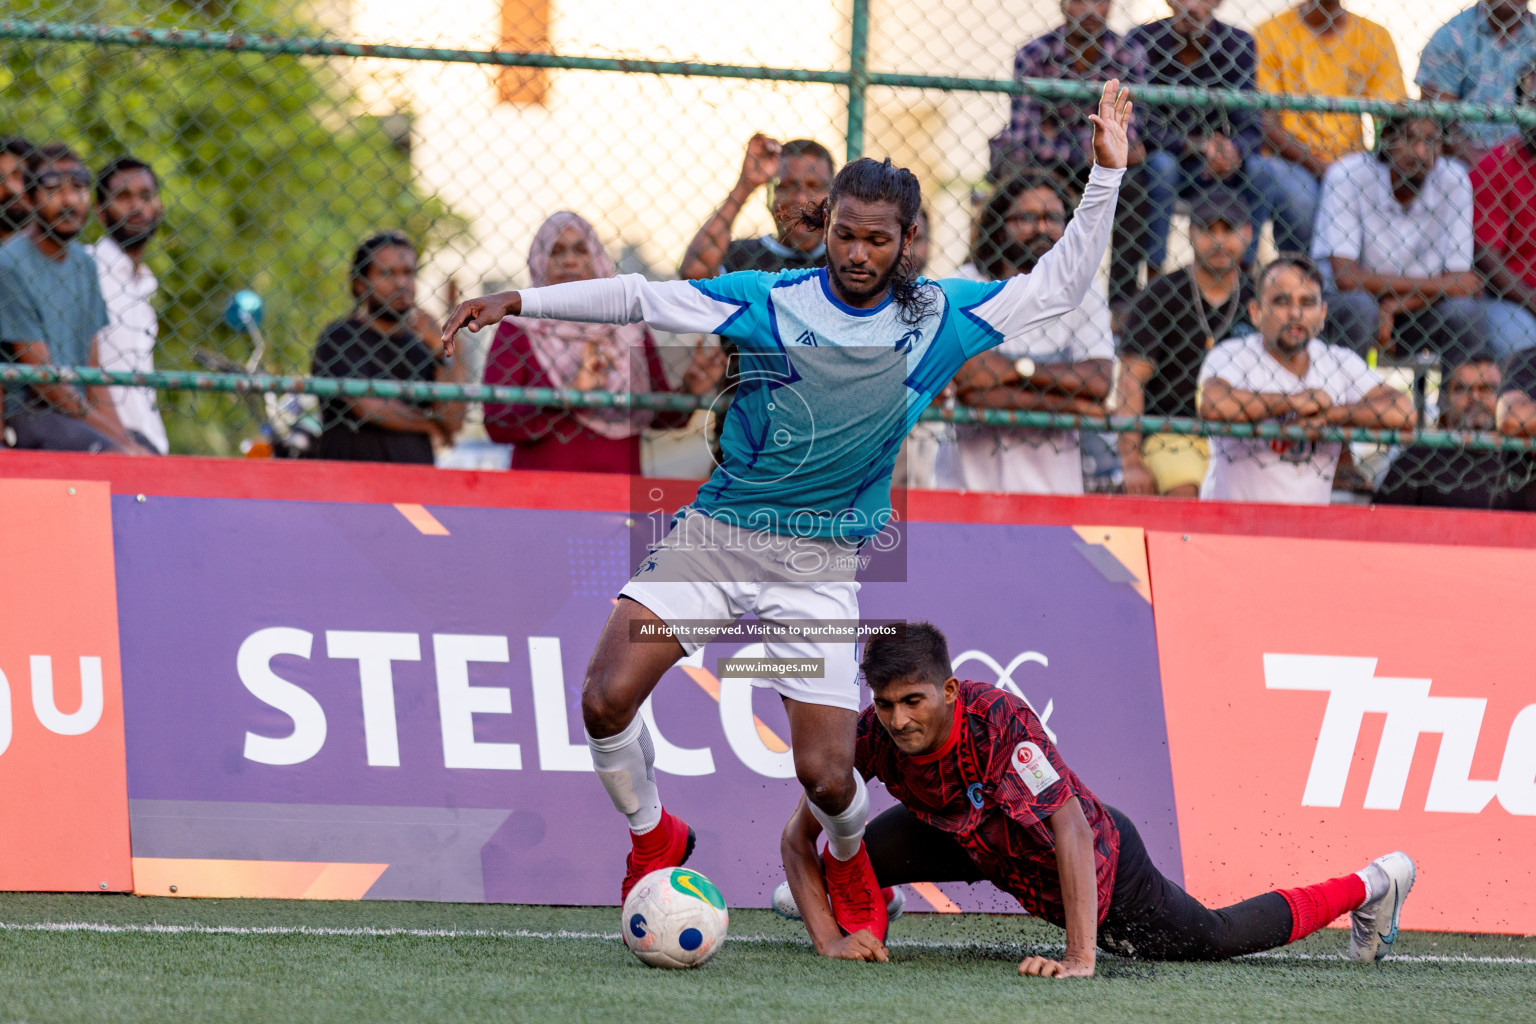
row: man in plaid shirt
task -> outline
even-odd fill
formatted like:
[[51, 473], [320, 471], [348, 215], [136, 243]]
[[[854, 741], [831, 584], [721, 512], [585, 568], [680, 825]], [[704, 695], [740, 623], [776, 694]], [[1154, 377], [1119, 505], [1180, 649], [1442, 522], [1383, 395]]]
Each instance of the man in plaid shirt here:
[[[1063, 24], [1023, 45], [1015, 56], [1014, 77], [1019, 80], [1031, 78], [1099, 83], [1114, 78], [1129, 84], [1149, 81], [1148, 58], [1140, 46], [1108, 29], [1107, 21], [1112, 0], [1061, 0]], [[1026, 94], [1012, 97], [1009, 124], [991, 140], [990, 179], [1000, 184], [1022, 169], [1038, 167], [1051, 170], [1081, 190], [1092, 167], [1092, 126], [1084, 119], [1096, 109], [1096, 99], [1048, 100]], [[1145, 240], [1145, 147], [1135, 123], [1130, 126], [1130, 171], [1123, 180], [1112, 240], [1109, 297], [1112, 309], [1120, 311], [1137, 291], [1137, 268], [1146, 259]]]

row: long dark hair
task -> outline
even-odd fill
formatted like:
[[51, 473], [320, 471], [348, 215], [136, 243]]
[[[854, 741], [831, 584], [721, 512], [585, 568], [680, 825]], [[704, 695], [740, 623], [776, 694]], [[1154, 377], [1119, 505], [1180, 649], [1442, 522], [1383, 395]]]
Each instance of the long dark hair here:
[[918, 287], [916, 270], [905, 235], [916, 222], [922, 207], [921, 187], [915, 175], [905, 168], [896, 167], [889, 158], [879, 161], [864, 157], [847, 164], [835, 176], [826, 199], [819, 204], [807, 204], [794, 211], [786, 211], [785, 223], [797, 219], [810, 229], [823, 231], [828, 227], [832, 211], [840, 200], [846, 197], [869, 203], [884, 202], [897, 207], [902, 246], [898, 267], [890, 285], [893, 299], [900, 311], [899, 321], [911, 327], [936, 312], [936, 299], [931, 290]]

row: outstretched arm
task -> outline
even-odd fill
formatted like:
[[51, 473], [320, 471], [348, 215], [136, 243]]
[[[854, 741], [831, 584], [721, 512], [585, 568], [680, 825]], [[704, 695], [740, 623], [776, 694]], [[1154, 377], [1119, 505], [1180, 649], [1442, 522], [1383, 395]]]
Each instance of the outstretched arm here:
[[1018, 973], [1022, 975], [1064, 978], [1094, 976], [1096, 958], [1098, 901], [1094, 835], [1075, 795], [1049, 817], [1048, 822], [1054, 841], [1058, 875], [1063, 899], [1067, 937], [1064, 955], [1060, 961], [1038, 955], [1028, 957], [1019, 964]]
[[493, 294], [462, 302], [449, 314], [442, 337], [445, 355], [453, 355], [453, 340], [460, 329], [479, 330], [510, 316], [619, 324], [643, 322], [658, 330], [674, 333], [716, 334], [741, 306], [715, 299], [687, 281], [652, 282], [637, 273], [610, 278], [587, 280]]
[[1061, 240], [1040, 259], [1033, 272], [1010, 279], [1000, 292], [970, 311], [997, 331], [996, 341], [1013, 336], [1081, 306], [1109, 243], [1119, 187], [1129, 156], [1128, 130], [1133, 116], [1130, 92], [1113, 79], [1104, 86], [1098, 113], [1089, 117], [1095, 127], [1093, 142], [1095, 163], [1082, 199]]

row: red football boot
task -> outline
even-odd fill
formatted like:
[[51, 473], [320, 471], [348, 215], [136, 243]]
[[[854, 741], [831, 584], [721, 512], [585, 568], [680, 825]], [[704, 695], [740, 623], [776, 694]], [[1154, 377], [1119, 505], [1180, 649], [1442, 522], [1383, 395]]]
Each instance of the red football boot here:
[[695, 833], [686, 823], [663, 809], [661, 819], [656, 827], [641, 835], [631, 833], [632, 849], [626, 860], [626, 871], [622, 886], [621, 902], [626, 899], [634, 885], [643, 877], [653, 871], [683, 865], [691, 854], [695, 844]]
[[884, 942], [889, 924], [887, 902], [878, 883], [865, 847], [861, 841], [858, 853], [849, 861], [840, 861], [824, 848], [822, 858], [825, 880], [834, 918], [843, 931], [849, 935], [866, 928], [880, 941]]

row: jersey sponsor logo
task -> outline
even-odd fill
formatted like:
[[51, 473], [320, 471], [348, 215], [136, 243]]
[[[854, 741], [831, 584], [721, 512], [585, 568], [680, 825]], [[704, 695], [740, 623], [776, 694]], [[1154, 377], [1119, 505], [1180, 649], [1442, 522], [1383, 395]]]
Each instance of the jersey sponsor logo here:
[[1033, 795], [1038, 796], [1051, 786], [1060, 780], [1060, 776], [1038, 745], [1029, 741], [1019, 743], [1014, 749], [1011, 758], [1012, 767]]
[[1509, 814], [1536, 816], [1536, 703], [1523, 708], [1511, 722], [1498, 779], [1470, 778], [1487, 702], [1486, 698], [1431, 696], [1432, 679], [1376, 677], [1376, 658], [1277, 654], [1265, 653], [1263, 659], [1267, 690], [1323, 691], [1329, 693], [1300, 805], [1340, 808], [1366, 714], [1386, 715], [1362, 807], [1369, 809], [1400, 810], [1421, 733], [1441, 736], [1424, 811], [1480, 814], [1495, 797]]
[[909, 351], [922, 340], [923, 332], [921, 328], [914, 328], [899, 338], [898, 338], [893, 347], [898, 351]]
[[812, 347], [819, 347], [819, 339], [811, 330], [807, 329], [794, 339], [794, 343]]
[[966, 791], [966, 794], [969, 801], [975, 809], [981, 809], [984, 804], [984, 799], [982, 791], [982, 784], [979, 782], [970, 784]]

